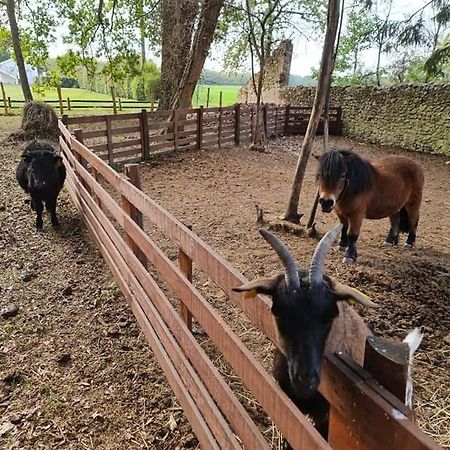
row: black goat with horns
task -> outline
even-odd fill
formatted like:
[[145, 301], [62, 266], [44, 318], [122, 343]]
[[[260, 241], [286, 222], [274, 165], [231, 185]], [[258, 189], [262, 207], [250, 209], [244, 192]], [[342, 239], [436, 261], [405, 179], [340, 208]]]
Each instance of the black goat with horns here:
[[[273, 367], [273, 374], [282, 389], [299, 408], [302, 412], [311, 416], [318, 431], [326, 438], [328, 431], [328, 404], [317, 390], [320, 382], [321, 370], [324, 351], [345, 353], [362, 366], [366, 339], [371, 333], [361, 317], [348, 303], [357, 302], [367, 307], [378, 307], [367, 296], [355, 289], [341, 283], [337, 280], [324, 274], [324, 265], [325, 259], [334, 241], [342, 229], [342, 225], [337, 225], [322, 238], [315, 250], [309, 270], [297, 267], [294, 259], [285, 244], [267, 230], [261, 229], [260, 233], [276, 252], [280, 259], [285, 271], [268, 278], [255, 280], [233, 289], [234, 291], [246, 293], [246, 297], [253, 297], [261, 293], [272, 297], [272, 314], [274, 315], [280, 338], [280, 349], [275, 352]], [[422, 338], [418, 328], [409, 333], [405, 341], [410, 345], [410, 361]], [[286, 442], [286, 448], [290, 448]]]

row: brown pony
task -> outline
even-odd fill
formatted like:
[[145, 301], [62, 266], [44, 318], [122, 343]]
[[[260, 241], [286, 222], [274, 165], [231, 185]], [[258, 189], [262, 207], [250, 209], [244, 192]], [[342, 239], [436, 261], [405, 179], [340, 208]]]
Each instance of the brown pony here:
[[318, 158], [319, 165], [316, 177], [319, 185], [319, 202], [323, 212], [330, 212], [334, 209], [343, 226], [339, 248], [345, 252], [344, 263], [355, 263], [357, 258], [356, 242], [358, 238], [363, 219], [378, 219], [389, 217], [392, 224], [384, 245], [392, 246], [398, 244], [399, 232], [409, 232], [405, 247], [411, 248], [415, 242], [424, 182], [424, 175], [420, 166], [409, 158], [400, 156], [387, 156], [371, 162], [362, 158], [350, 150], [330, 150]]

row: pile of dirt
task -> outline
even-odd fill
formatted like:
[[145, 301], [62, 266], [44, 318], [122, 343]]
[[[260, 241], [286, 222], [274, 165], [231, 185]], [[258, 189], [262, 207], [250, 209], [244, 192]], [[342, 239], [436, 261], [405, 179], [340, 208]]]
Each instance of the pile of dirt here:
[[58, 126], [58, 118], [53, 108], [44, 102], [36, 101], [25, 103], [22, 114], [21, 130], [15, 132], [10, 135], [10, 140], [17, 140], [24, 141], [34, 139], [42, 139], [57, 140], [59, 135]]

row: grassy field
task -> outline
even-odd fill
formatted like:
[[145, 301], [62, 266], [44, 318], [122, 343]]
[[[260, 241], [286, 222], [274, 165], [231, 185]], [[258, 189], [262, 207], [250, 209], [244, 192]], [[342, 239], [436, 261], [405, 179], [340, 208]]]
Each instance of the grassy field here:
[[[209, 102], [210, 107], [219, 106], [220, 92], [223, 92], [222, 103], [224, 107], [236, 103], [240, 86], [228, 85], [198, 85], [194, 93], [193, 100], [193, 108], [197, 107], [201, 105], [207, 107], [207, 96], [208, 88], [210, 89]], [[62, 96], [65, 101], [68, 97], [72, 100], [103, 100], [107, 105], [112, 103], [111, 96], [82, 89], [72, 88], [62, 88]], [[69, 114], [75, 115], [98, 114], [105, 114], [113, 112], [111, 108], [103, 108], [99, 107], [93, 108], [90, 107], [85, 109], [74, 109], [71, 111], [64, 110]], [[23, 100], [23, 96], [22, 91], [19, 85], [15, 85], [5, 84], [6, 96], [11, 98], [12, 101], [17, 100]], [[35, 100], [58, 100], [57, 89], [52, 89], [44, 91], [44, 95], [33, 92], [33, 96]], [[12, 102], [13, 106], [20, 106], [19, 108], [15, 108], [11, 111], [16, 114], [20, 112], [22, 105]], [[130, 113], [133, 109], [125, 109], [123, 110]], [[139, 105], [136, 109], [139, 110], [143, 107]], [[52, 104], [57, 108], [57, 103]]]

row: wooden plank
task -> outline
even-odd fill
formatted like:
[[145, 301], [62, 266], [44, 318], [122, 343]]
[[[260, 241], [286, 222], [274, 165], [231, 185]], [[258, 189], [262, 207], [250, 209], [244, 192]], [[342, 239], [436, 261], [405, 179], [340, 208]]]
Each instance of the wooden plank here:
[[393, 402], [389, 402], [384, 398], [371, 386], [365, 382], [365, 378], [372, 378], [369, 373], [360, 368], [356, 369], [355, 364], [350, 364], [343, 356], [335, 355], [327, 355], [324, 364], [320, 391], [344, 419], [347, 424], [352, 424], [352, 433], [357, 434], [366, 447], [373, 450], [386, 449], [405, 449], [412, 450], [439, 449], [440, 447], [421, 431], [402, 411], [406, 407], [392, 395]]
[[111, 146], [113, 150], [117, 149], [122, 148], [139, 145], [140, 148], [141, 140], [139, 137], [138, 139], [134, 139], [126, 140], [118, 142], [113, 143]]
[[174, 149], [174, 141], [167, 141], [158, 144], [154, 144], [150, 143], [150, 152], [166, 148]]
[[165, 121], [158, 122], [154, 121], [156, 122], [149, 121], [148, 128], [150, 130], [154, 130], [169, 129], [173, 127], [173, 123], [172, 121], [164, 120]]
[[178, 123], [179, 126], [192, 125], [196, 125], [197, 123], [197, 119], [187, 119], [183, 120], [179, 120]]
[[203, 141], [203, 106], [200, 106], [197, 113], [197, 136], [196, 147], [197, 149], [201, 149], [203, 144], [202, 139]]
[[107, 153], [105, 154], [108, 154], [108, 145], [106, 144], [97, 144], [89, 147], [91, 151], [97, 153], [106, 151]]
[[170, 110], [156, 110], [158, 111], [150, 112], [148, 114], [149, 119], [160, 118], [167, 118], [171, 116], [172, 115], [172, 111]]
[[174, 134], [175, 133], [166, 133], [168, 134], [155, 135], [151, 135], [149, 139], [150, 139], [150, 145], [156, 142], [166, 141], [170, 141], [173, 142]]
[[235, 106], [235, 145], [238, 146], [240, 145], [241, 129], [241, 106], [238, 102]]
[[68, 117], [67, 120], [67, 125], [78, 124], [85, 124], [96, 123], [105, 122], [106, 115], [94, 115], [90, 116], [78, 116]]
[[111, 132], [113, 136], [116, 135], [132, 133], [140, 132], [140, 126], [129, 126], [131, 127], [113, 128], [111, 131]]
[[85, 139], [88, 139], [100, 137], [105, 137], [107, 136], [107, 132], [106, 129], [101, 129], [103, 130], [90, 130], [84, 131], [84, 135]]
[[127, 150], [118, 152], [114, 152], [114, 158], [117, 159], [118, 159], [130, 156], [135, 156], [140, 158], [141, 156], [141, 148], [139, 147], [135, 148], [134, 148]]

